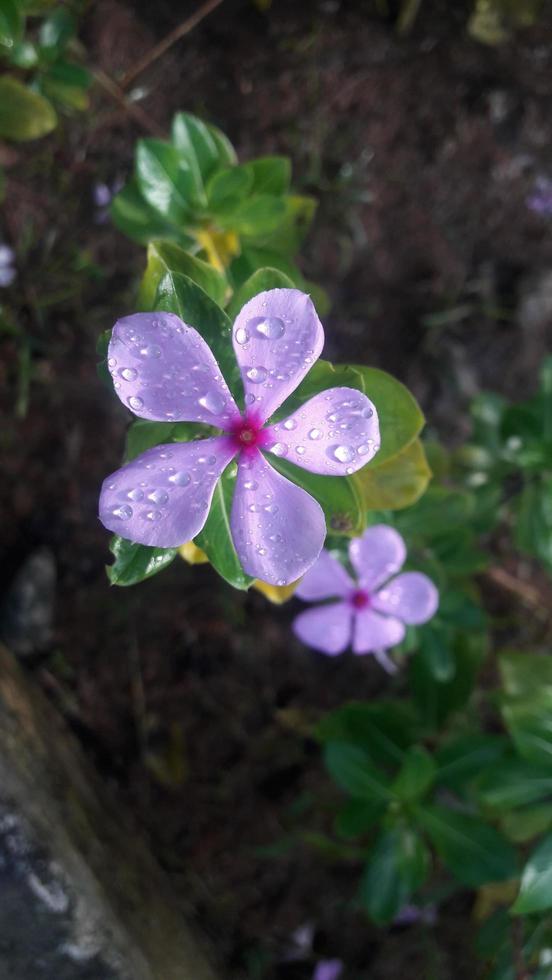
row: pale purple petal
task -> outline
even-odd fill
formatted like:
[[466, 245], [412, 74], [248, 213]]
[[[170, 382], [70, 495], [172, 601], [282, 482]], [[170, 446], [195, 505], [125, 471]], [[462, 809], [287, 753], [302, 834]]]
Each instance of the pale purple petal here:
[[356, 472], [373, 458], [380, 446], [380, 437], [378, 415], [372, 402], [362, 393], [355, 389], [340, 386], [315, 395], [293, 414], [267, 429], [279, 456], [284, 456], [293, 463], [317, 474], [342, 476]]
[[239, 416], [239, 412], [212, 353], [200, 334], [171, 313], [138, 313], [118, 320], [114, 327], [108, 350], [108, 366], [114, 382], [115, 389], [121, 401], [139, 417], [156, 421], [198, 421], [222, 428]]
[[414, 625], [425, 623], [434, 615], [438, 607], [439, 599], [438, 591], [432, 581], [424, 573], [414, 572], [408, 572], [397, 576], [372, 596], [372, 607], [384, 613], [398, 617], [405, 623]]
[[231, 441], [225, 436], [192, 442], [161, 445], [147, 451], [109, 476], [103, 483], [100, 499], [99, 518], [108, 529], [129, 540], [146, 545], [164, 548], [176, 547], [192, 539], [202, 528], [207, 518], [215, 486], [222, 472], [236, 453]]
[[236, 319], [233, 330], [233, 345], [242, 376], [245, 392], [245, 402], [248, 410], [255, 413], [260, 421], [266, 421], [296, 388], [320, 355], [324, 341], [323, 329], [310, 297], [297, 289], [276, 289], [260, 293], [244, 306]]
[[406, 556], [406, 548], [402, 538], [395, 529], [386, 525], [375, 525], [368, 528], [361, 537], [351, 541], [349, 548], [350, 559], [358, 575], [361, 586], [370, 591], [382, 584], [402, 567]]
[[307, 601], [313, 601], [336, 597], [346, 597], [354, 590], [355, 585], [342, 564], [324, 548], [314, 565], [305, 574], [295, 592], [297, 597]]
[[353, 653], [358, 654], [373, 653], [391, 648], [401, 642], [405, 634], [405, 626], [399, 619], [381, 615], [369, 608], [356, 611], [353, 633]]
[[240, 456], [231, 515], [232, 536], [243, 568], [248, 574], [274, 585], [287, 585], [304, 575], [317, 559], [324, 543], [326, 528], [323, 511], [318, 503], [306, 492], [275, 471], [257, 449]]
[[342, 973], [343, 967], [342, 961], [337, 959], [333, 959], [331, 960], [322, 960], [317, 964], [312, 980], [338, 980]]
[[292, 627], [295, 634], [304, 644], [331, 656], [340, 654], [350, 645], [352, 637], [353, 609], [347, 602], [337, 602], [311, 608], [299, 614], [293, 622]]

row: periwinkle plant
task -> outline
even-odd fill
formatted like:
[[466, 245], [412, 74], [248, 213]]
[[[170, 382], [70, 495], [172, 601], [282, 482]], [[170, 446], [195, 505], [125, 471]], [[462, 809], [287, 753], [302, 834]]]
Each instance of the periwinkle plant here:
[[237, 468], [230, 520], [233, 543], [245, 572], [267, 583], [282, 586], [295, 581], [311, 567], [323, 547], [326, 531], [323, 509], [310, 494], [274, 470], [264, 453], [289, 459], [299, 467], [323, 476], [351, 476], [373, 458], [380, 446], [378, 413], [368, 397], [354, 388], [336, 387], [317, 393], [284, 420], [266, 424], [298, 386], [322, 352], [324, 332], [310, 297], [296, 289], [275, 289], [260, 293], [243, 306], [233, 325], [232, 342], [244, 389], [244, 409], [240, 411], [210, 349], [198, 332], [171, 313], [139, 313], [116, 322], [109, 345], [108, 365], [118, 397], [139, 417], [158, 422], [195, 421], [212, 427], [218, 434], [189, 442], [156, 445], [105, 479], [100, 497], [100, 518], [105, 526], [132, 541], [161, 548], [175, 548], [194, 538], [205, 525], [217, 481], [236, 456]]

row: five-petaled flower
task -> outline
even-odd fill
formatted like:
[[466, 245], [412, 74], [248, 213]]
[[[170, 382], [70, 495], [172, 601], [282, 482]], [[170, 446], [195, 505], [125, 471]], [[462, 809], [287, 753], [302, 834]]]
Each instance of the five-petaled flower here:
[[240, 411], [207, 344], [196, 330], [171, 313], [138, 313], [117, 321], [108, 348], [108, 365], [118, 397], [140, 418], [163, 422], [192, 421], [205, 423], [223, 431], [211, 438], [155, 446], [105, 479], [100, 496], [100, 519], [107, 528], [132, 541], [162, 548], [176, 547], [196, 537], [206, 522], [216, 484], [233, 458], [238, 457], [230, 520], [231, 535], [240, 561], [246, 573], [271, 584], [287, 585], [306, 573], [321, 552], [326, 532], [325, 518], [318, 501], [271, 466], [265, 453], [283, 457], [313, 474], [348, 475], [363, 467], [378, 451], [380, 441], [378, 415], [371, 401], [355, 388], [337, 387], [317, 393], [288, 417], [274, 424], [265, 424], [302, 381], [322, 352], [324, 331], [309, 296], [295, 289], [276, 289], [258, 294], [243, 307], [233, 326], [232, 341], [244, 388], [244, 411]]
[[355, 654], [373, 653], [389, 671], [395, 667], [384, 652], [402, 641], [405, 634], [405, 625], [419, 625], [429, 620], [436, 612], [439, 600], [437, 588], [426, 575], [418, 572], [407, 572], [397, 575], [406, 559], [406, 547], [401, 535], [389, 525], [376, 525], [367, 529], [361, 537], [350, 542], [349, 549], [350, 562], [358, 577], [356, 583], [341, 563], [324, 548], [318, 560], [301, 581], [296, 591], [298, 598], [309, 601], [339, 598], [338, 602], [322, 605], [299, 614], [293, 622], [294, 633], [307, 645], [329, 655], [341, 654], [350, 644]]

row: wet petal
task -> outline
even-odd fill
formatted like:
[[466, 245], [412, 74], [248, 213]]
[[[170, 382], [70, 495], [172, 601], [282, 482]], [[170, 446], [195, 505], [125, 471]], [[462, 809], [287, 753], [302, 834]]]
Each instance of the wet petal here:
[[244, 384], [246, 408], [255, 413], [261, 422], [269, 418], [273, 413], [296, 388], [320, 355], [324, 341], [323, 329], [309, 296], [296, 289], [275, 289], [258, 294], [241, 309], [233, 328], [233, 344]]
[[241, 564], [247, 573], [272, 585], [282, 586], [293, 582], [306, 573], [316, 560], [323, 546], [326, 530], [324, 515], [320, 505], [306, 492], [276, 472], [258, 451], [240, 456], [231, 517], [232, 535]]
[[438, 590], [430, 579], [424, 574], [417, 572], [408, 572], [397, 576], [389, 582], [372, 597], [372, 607], [384, 613], [398, 617], [405, 623], [414, 625], [425, 623], [434, 615], [438, 607], [439, 599]]
[[295, 634], [304, 644], [329, 655], [336, 655], [341, 653], [350, 645], [352, 634], [352, 628], [353, 610], [348, 603], [340, 602], [313, 608], [307, 610], [298, 615], [293, 622], [292, 627]]
[[365, 654], [388, 649], [401, 642], [405, 634], [405, 625], [399, 620], [392, 617], [383, 616], [368, 608], [356, 612], [353, 630], [353, 653], [358, 654]]
[[192, 442], [161, 445], [147, 451], [111, 475], [104, 481], [100, 497], [99, 519], [110, 530], [131, 541], [161, 548], [177, 547], [193, 538], [205, 524], [216, 483], [224, 469], [236, 452], [229, 438], [220, 437]]
[[360, 538], [352, 540], [349, 547], [350, 559], [358, 575], [360, 584], [368, 590], [373, 590], [386, 581], [402, 567], [406, 556], [406, 549], [403, 539], [394, 528], [386, 525], [374, 525], [366, 530]]
[[276, 447], [276, 454], [314, 473], [340, 476], [354, 473], [373, 458], [380, 446], [379, 422], [375, 407], [363, 393], [351, 388], [339, 387], [315, 395], [293, 414], [266, 430]]
[[238, 417], [239, 412], [212, 352], [196, 330], [184, 324], [176, 315], [169, 313], [139, 313], [118, 320], [114, 327], [108, 350], [108, 366], [114, 382], [115, 389], [121, 401], [139, 417], [157, 421], [194, 421], [206, 423], [221, 428], [226, 428], [229, 421]]
[[323, 549], [318, 559], [302, 579], [295, 593], [299, 598], [308, 601], [312, 601], [335, 597], [345, 597], [354, 590], [355, 585], [342, 564], [325, 549]]

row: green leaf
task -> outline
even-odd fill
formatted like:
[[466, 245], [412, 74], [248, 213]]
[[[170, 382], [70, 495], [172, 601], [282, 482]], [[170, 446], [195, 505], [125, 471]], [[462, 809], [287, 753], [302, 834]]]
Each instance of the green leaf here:
[[283, 199], [284, 211], [277, 228], [269, 234], [265, 235], [259, 243], [264, 247], [285, 256], [292, 257], [297, 254], [305, 239], [313, 220], [317, 207], [317, 201], [312, 197], [296, 195], [288, 195]]
[[201, 287], [187, 276], [177, 272], [168, 271], [159, 283], [154, 303], [154, 309], [175, 313], [187, 324], [197, 329], [212, 351], [227, 383], [239, 405], [243, 399], [243, 387], [231, 340], [231, 322], [226, 314], [207, 294]]
[[197, 284], [219, 306], [223, 306], [229, 289], [224, 277], [210, 265], [171, 242], [157, 240], [149, 243], [147, 254], [147, 266], [140, 287], [137, 308], [143, 310], [153, 310], [159, 284], [166, 274], [180, 273]]
[[552, 834], [549, 834], [532, 853], [523, 870], [519, 894], [511, 910], [512, 914], [523, 915], [544, 911], [552, 907]]
[[435, 781], [457, 791], [463, 789], [465, 785], [477, 777], [486, 769], [492, 766], [503, 756], [508, 743], [505, 737], [488, 735], [470, 734], [460, 736], [443, 744], [435, 753], [435, 758], [438, 767]]
[[520, 653], [513, 651], [501, 653], [499, 660], [499, 664], [502, 686], [506, 695], [515, 699], [526, 699], [544, 693], [552, 695], [552, 657], [548, 654], [534, 654], [527, 652]]
[[54, 58], [59, 55], [75, 32], [75, 19], [68, 10], [62, 7], [58, 7], [44, 19], [40, 28], [38, 38], [42, 56]]
[[0, 0], [0, 46], [9, 49], [13, 49], [17, 42], [21, 40], [23, 29], [23, 19], [20, 4], [13, 0]]
[[14, 45], [10, 52], [9, 59], [9, 63], [26, 70], [36, 67], [39, 59], [39, 54], [36, 45], [31, 42], [26, 40], [22, 40]]
[[217, 172], [209, 182], [207, 188], [207, 196], [209, 209], [216, 216], [231, 213], [237, 206], [250, 192], [253, 182], [253, 174], [244, 166], [234, 166]]
[[142, 195], [137, 180], [133, 177], [115, 197], [111, 204], [110, 211], [113, 222], [117, 228], [131, 239], [146, 246], [151, 239], [174, 239], [185, 247], [192, 244], [192, 240], [183, 233], [177, 226], [173, 226], [148, 204]]
[[364, 799], [382, 802], [389, 802], [393, 799], [393, 795], [390, 791], [385, 776], [371, 762], [365, 752], [355, 746], [342, 742], [330, 742], [325, 746], [324, 759], [327, 768], [333, 778], [338, 785], [357, 799]]
[[178, 422], [174, 423], [166, 422], [152, 422], [140, 419], [132, 423], [127, 431], [124, 461], [128, 462], [147, 450], [155, 446], [177, 442], [187, 442], [195, 439], [208, 437], [212, 431], [209, 427], [198, 423]]
[[174, 117], [172, 128], [172, 142], [184, 159], [190, 169], [193, 179], [195, 196], [202, 205], [207, 206], [206, 182], [221, 166], [225, 166], [233, 160], [221, 159], [221, 144], [220, 139], [225, 140], [221, 132], [217, 141], [211, 127], [199, 119], [187, 113], [181, 112]]
[[264, 156], [245, 164], [245, 168], [252, 173], [253, 179], [251, 190], [253, 194], [267, 194], [279, 196], [285, 194], [289, 189], [291, 177], [291, 164], [289, 158], [282, 156]]
[[362, 880], [360, 890], [360, 899], [371, 918], [377, 925], [385, 925], [394, 919], [415, 890], [421, 886], [427, 876], [430, 864], [428, 851], [419, 835], [409, 827], [397, 827], [383, 832], [378, 839], [370, 856]]
[[406, 507], [417, 501], [425, 491], [431, 478], [431, 473], [422, 444], [419, 439], [415, 439], [405, 449], [378, 465], [378, 455], [366, 466], [349, 478], [358, 487], [365, 510], [394, 510]]
[[515, 541], [518, 547], [523, 551], [538, 558], [548, 569], [552, 569], [552, 477], [543, 477], [527, 484], [517, 500], [516, 511]]
[[91, 83], [91, 76], [83, 67], [67, 62], [57, 61], [41, 79], [41, 86], [43, 93], [66, 106], [82, 111], [88, 108], [89, 101], [87, 89]]
[[483, 804], [499, 811], [529, 804], [552, 796], [552, 767], [529, 765], [526, 760], [514, 757], [498, 762], [484, 774], [478, 784], [478, 794]]
[[1, 76], [0, 81], [0, 137], [16, 141], [25, 141], [39, 138], [51, 132], [57, 126], [57, 117], [54, 109], [49, 101], [10, 76]]
[[401, 768], [392, 786], [394, 792], [398, 798], [405, 802], [412, 802], [420, 800], [427, 792], [433, 783], [436, 771], [435, 761], [423, 746], [415, 745], [410, 748], [406, 754]]
[[547, 654], [513, 653], [502, 654], [499, 659], [499, 663], [505, 695], [502, 699], [502, 713], [504, 721], [520, 754], [530, 762], [540, 765], [550, 766], [552, 762], [552, 660]]
[[361, 534], [366, 525], [365, 509], [360, 490], [352, 477], [319, 476], [299, 467], [287, 460], [270, 455], [270, 464], [280, 473], [305, 490], [318, 501], [324, 512], [329, 533], [338, 535], [355, 536]]
[[525, 843], [532, 840], [545, 832], [549, 832], [552, 825], [552, 803], [545, 803], [522, 807], [503, 813], [500, 818], [500, 828], [504, 835], [511, 841], [515, 843]]
[[224, 472], [215, 489], [209, 515], [203, 529], [193, 542], [205, 552], [210, 562], [219, 574], [236, 589], [247, 590], [254, 580], [244, 572], [235, 549], [230, 528], [230, 516], [237, 469], [235, 462], [231, 462]]
[[195, 199], [194, 194], [194, 185], [192, 172], [175, 147], [163, 141], [155, 139], [143, 139], [138, 141], [136, 152], [136, 177], [139, 188], [146, 201], [158, 214], [176, 224], [190, 222]]
[[425, 628], [419, 631], [419, 650], [418, 655], [422, 660], [427, 671], [437, 683], [444, 683], [450, 681], [454, 676], [456, 668], [455, 659], [450, 648], [450, 632], [437, 625], [428, 624]]
[[409, 706], [401, 702], [383, 700], [377, 703], [353, 702], [344, 705], [327, 714], [319, 723], [316, 730], [316, 736], [321, 742], [337, 741], [348, 742], [363, 749], [373, 762], [395, 770], [402, 763], [407, 749], [417, 735], [413, 713]]
[[419, 806], [416, 811], [417, 821], [429, 836], [437, 852], [445, 864], [458, 880], [470, 887], [478, 887], [489, 882], [506, 880], [516, 875], [516, 854], [508, 842], [491, 826], [473, 816], [439, 806]]
[[466, 704], [472, 692], [477, 674], [486, 653], [486, 636], [473, 635], [458, 633], [452, 639], [451, 652], [454, 659], [454, 674], [448, 682], [436, 682], [423, 657], [416, 655], [411, 658], [409, 664], [409, 678], [414, 700], [418, 707], [421, 715], [427, 725], [433, 728], [439, 728], [452, 712], [459, 710]]
[[249, 197], [239, 202], [237, 206], [223, 216], [218, 212], [219, 221], [221, 227], [230, 229], [250, 240], [257, 240], [264, 237], [277, 228], [285, 216], [285, 205], [281, 198], [266, 194], [257, 194]]
[[177, 549], [163, 549], [146, 546], [132, 542], [115, 535], [110, 542], [110, 549], [115, 559], [112, 565], [106, 567], [106, 571], [111, 584], [121, 586], [131, 586], [155, 575], [173, 561], [177, 553]]
[[234, 294], [228, 307], [227, 312], [231, 319], [234, 320], [244, 305], [251, 299], [261, 292], [277, 288], [293, 288], [293, 282], [285, 275], [276, 269], [268, 268], [261, 268], [254, 273]]
[[380, 820], [386, 809], [386, 804], [379, 800], [356, 799], [352, 798], [341, 808], [337, 816], [335, 827], [336, 833], [343, 837], [349, 838], [363, 835], [376, 823]]

